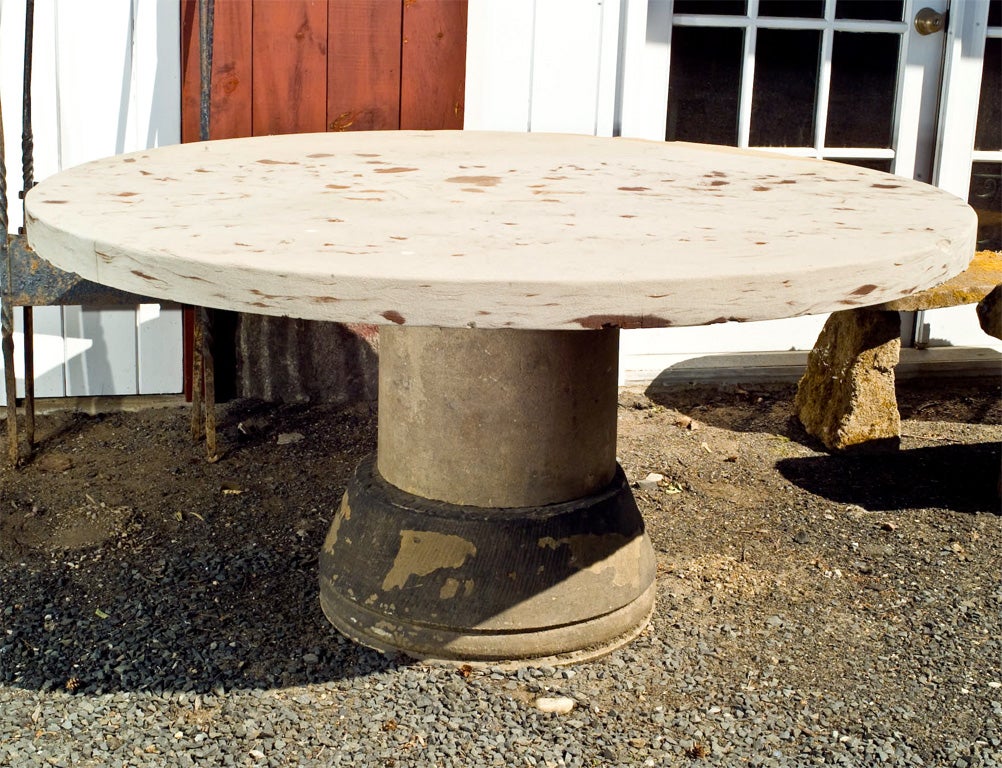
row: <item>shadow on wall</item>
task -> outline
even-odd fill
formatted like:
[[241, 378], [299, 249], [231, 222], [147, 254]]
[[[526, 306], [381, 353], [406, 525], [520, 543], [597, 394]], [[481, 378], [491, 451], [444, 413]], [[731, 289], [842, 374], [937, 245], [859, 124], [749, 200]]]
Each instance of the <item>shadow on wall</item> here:
[[241, 314], [235, 316], [236, 356], [236, 393], [238, 397], [257, 398], [271, 402], [303, 402], [347, 404], [376, 402], [378, 387], [378, 331], [376, 326], [308, 321], [259, 315]]

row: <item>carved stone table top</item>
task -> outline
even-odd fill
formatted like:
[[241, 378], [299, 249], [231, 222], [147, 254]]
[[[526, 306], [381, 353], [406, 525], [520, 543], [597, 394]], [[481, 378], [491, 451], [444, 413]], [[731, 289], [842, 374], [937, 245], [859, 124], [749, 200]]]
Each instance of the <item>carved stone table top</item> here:
[[709, 146], [554, 134], [395, 131], [272, 136], [172, 146], [99, 160], [59, 173], [27, 195], [28, 241], [45, 258], [86, 278], [144, 295], [240, 311], [314, 319], [450, 327], [570, 329], [655, 327], [796, 316], [888, 301], [941, 282], [964, 268], [974, 253], [975, 213], [962, 201], [928, 185], [841, 164]]

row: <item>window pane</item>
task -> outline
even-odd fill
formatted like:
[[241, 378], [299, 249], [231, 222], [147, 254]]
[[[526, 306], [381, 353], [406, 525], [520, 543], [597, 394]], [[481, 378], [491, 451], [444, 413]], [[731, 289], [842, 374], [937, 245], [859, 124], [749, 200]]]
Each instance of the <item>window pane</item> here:
[[813, 146], [814, 137], [813, 121], [820, 46], [820, 32], [811, 30], [783, 30], [761, 29], [757, 32], [756, 60], [750, 133], [750, 143], [755, 146]]
[[891, 147], [895, 88], [898, 62], [899, 34], [886, 34], [836, 32], [834, 36], [829, 108], [825, 145], [832, 147]]
[[975, 141], [975, 150], [1002, 150], [1002, 38], [988, 38], [986, 42]]
[[975, 162], [972, 168], [972, 177], [968, 202], [977, 211], [978, 224], [977, 249], [1002, 250], [1002, 163], [993, 163]]
[[839, 158], [831, 161], [844, 164], [856, 166], [889, 173], [891, 169], [892, 159], [887, 159], [874, 158], [864, 159], [859, 158], [847, 159]]
[[990, 0], [988, 19], [988, 26], [993, 27], [997, 27], [1002, 26], [1002, 0]]
[[837, 0], [836, 7], [836, 19], [852, 19], [902, 21], [904, 0]]
[[738, 29], [689, 27], [675, 27], [672, 32], [666, 139], [733, 145], [737, 144], [737, 122], [740, 78], [743, 43], [743, 31]]
[[746, 0], [675, 0], [673, 13], [678, 14], [701, 14], [724, 15], [746, 15]]
[[760, 0], [758, 11], [759, 17], [790, 17], [813, 18], [822, 18], [824, 13], [824, 0]]

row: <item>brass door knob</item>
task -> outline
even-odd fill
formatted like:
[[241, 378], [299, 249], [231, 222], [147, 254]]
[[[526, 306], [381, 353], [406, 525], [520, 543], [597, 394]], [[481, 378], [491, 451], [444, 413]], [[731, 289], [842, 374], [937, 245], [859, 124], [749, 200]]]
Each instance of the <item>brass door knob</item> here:
[[914, 27], [919, 34], [924, 36], [933, 34], [944, 31], [946, 24], [946, 15], [927, 7], [918, 11], [914, 19]]

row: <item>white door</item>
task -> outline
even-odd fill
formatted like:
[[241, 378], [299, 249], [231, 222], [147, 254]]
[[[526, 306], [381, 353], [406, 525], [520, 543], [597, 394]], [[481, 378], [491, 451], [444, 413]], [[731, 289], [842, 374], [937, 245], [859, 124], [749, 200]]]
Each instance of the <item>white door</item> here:
[[[1002, 0], [954, 0], [948, 29], [934, 181], [939, 186], [967, 200], [977, 210], [979, 221], [978, 249], [1002, 251]], [[919, 312], [915, 326], [916, 345], [933, 347], [955, 345], [985, 346], [1002, 351], [1002, 343], [983, 334], [969, 306]]]
[[[36, 180], [98, 157], [180, 141], [180, 0], [36, 0], [32, 92]], [[181, 310], [146, 305], [130, 308], [41, 307], [35, 310], [36, 394], [40, 397], [145, 394], [182, 391]], [[0, 93], [2, 97], [12, 232], [22, 223], [17, 192], [21, 189], [20, 142], [25, 0], [0, 0]], [[20, 311], [15, 310], [16, 375], [19, 393], [23, 392]], [[5, 394], [0, 387], [0, 404], [5, 404]]]

